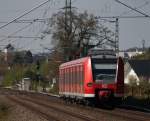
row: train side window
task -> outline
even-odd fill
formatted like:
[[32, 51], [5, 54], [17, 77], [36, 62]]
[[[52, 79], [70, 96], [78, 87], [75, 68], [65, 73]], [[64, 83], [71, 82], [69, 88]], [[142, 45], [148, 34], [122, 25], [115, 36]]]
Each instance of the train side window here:
[[65, 84], [65, 69], [63, 69], [64, 81]]
[[65, 91], [65, 67], [63, 70], [63, 87], [64, 89], [63, 90]]
[[67, 67], [67, 74], [66, 72], [67, 76], [67, 85], [69, 82], [69, 69]]
[[82, 80], [84, 80], [84, 66], [82, 64]]
[[72, 83], [72, 67], [70, 67], [70, 80]]
[[70, 84], [69, 88], [70, 93], [71, 91], [71, 67], [69, 67], [69, 86]]
[[83, 85], [83, 66], [80, 66], [80, 73], [81, 85]]
[[78, 74], [78, 84], [80, 84], [80, 66], [78, 66], [77, 72], [78, 72], [77, 76]]
[[74, 79], [74, 85], [76, 82], [76, 76], [75, 72], [76, 74], [76, 69], [74, 65], [74, 73], [73, 71]]
[[80, 77], [79, 66], [77, 66], [77, 67], [77, 82], [78, 80], [77, 84], [80, 84], [80, 78], [79, 75]]
[[74, 67], [74, 84], [76, 84], [76, 67]]
[[61, 74], [60, 75], [61, 77], [59, 81], [60, 86], [59, 86], [61, 89], [62, 92], [62, 88], [63, 84], [62, 86], [63, 82], [63, 74], [62, 69], [60, 70]]
[[65, 67], [65, 84], [67, 84], [67, 69]]
[[71, 67], [71, 78], [72, 76], [71, 81], [71, 92], [73, 92], [73, 67]]
[[67, 85], [68, 83], [68, 68], [65, 70], [67, 70], [66, 74], [67, 78]]
[[70, 84], [70, 66], [68, 69], [68, 78]]
[[79, 66], [79, 75], [80, 85], [82, 82], [82, 75], [81, 66]]
[[62, 71], [62, 83], [64, 83], [64, 68]]
[[65, 79], [67, 84], [67, 67], [65, 70], [65, 76], [66, 78]]
[[62, 88], [62, 92], [64, 88], [64, 69], [62, 69], [61, 72], [61, 83], [60, 83]]
[[68, 68], [66, 68], [66, 78], [68, 84]]
[[61, 92], [61, 84], [62, 80], [61, 69], [59, 72], [59, 88]]
[[78, 80], [77, 79], [77, 66], [75, 66], [75, 83], [76, 85]]
[[74, 67], [72, 67], [72, 84], [74, 84]]
[[70, 85], [70, 66], [68, 69], [68, 79]]

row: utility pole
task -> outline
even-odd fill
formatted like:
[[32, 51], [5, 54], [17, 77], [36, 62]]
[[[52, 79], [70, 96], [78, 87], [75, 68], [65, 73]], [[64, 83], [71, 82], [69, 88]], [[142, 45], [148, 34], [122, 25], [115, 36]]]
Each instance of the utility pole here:
[[[100, 16], [95, 19], [99, 19], [112, 23], [116, 24], [114, 25], [115, 27], [115, 37], [114, 35], [115, 39], [113, 42], [114, 44], [111, 46], [113, 47], [115, 51], [117, 56], [119, 55], [119, 18], [121, 17], [117, 16], [108, 16], [102, 17]], [[111, 19], [113, 20], [110, 20]]]
[[143, 49], [142, 47], [144, 53], [145, 49], [145, 40], [142, 40], [142, 45]]
[[72, 30], [72, 1], [70, 0], [69, 8], [70, 12], [70, 30], [69, 31], [71, 36]]
[[118, 56], [119, 54], [119, 20], [120, 19], [116, 18], [116, 26], [115, 39], [115, 51]]
[[66, 0], [65, 3], [65, 8], [64, 6], [65, 12], [65, 40], [66, 42], [64, 46], [64, 52], [65, 52], [67, 56], [64, 58], [67, 60], [69, 60], [69, 57], [67, 57], [71, 55], [69, 54], [71, 54], [69, 49], [71, 45], [70, 46], [71, 42], [71, 39], [70, 41], [72, 30], [72, 0]]
[[67, 34], [67, 9], [68, 1], [66, 0], [65, 7], [65, 31]]
[[[72, 1], [70, 0], [66, 0], [65, 5], [65, 29], [67, 34], [70, 35], [72, 31]], [[68, 29], [68, 27], [69, 27], [69, 28]]]

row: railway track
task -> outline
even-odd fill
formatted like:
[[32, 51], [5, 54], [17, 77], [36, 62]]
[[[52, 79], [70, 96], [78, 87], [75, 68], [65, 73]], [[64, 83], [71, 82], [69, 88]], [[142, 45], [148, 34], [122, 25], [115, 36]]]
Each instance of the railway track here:
[[[105, 110], [97, 108], [92, 109], [96, 112], [96, 111], [100, 113], [103, 113], [111, 115], [118, 117], [121, 117], [125, 119], [128, 119], [132, 121], [136, 120], [137, 121], [149, 121], [150, 119], [150, 114], [144, 113], [138, 111], [134, 111], [123, 109], [117, 108], [113, 110]], [[90, 109], [87, 110], [91, 110], [91, 107], [86, 107]]]
[[[8, 96], [8, 98], [14, 101], [19, 104], [24, 106], [38, 113], [47, 119], [51, 119], [55, 121], [63, 121], [63, 118], [64, 120], [64, 121], [68, 120], [66, 117], [71, 117], [68, 119], [76, 119], [75, 121], [97, 121], [101, 121], [92, 113], [96, 112], [98, 114], [104, 114], [109, 116], [118, 117], [122, 118], [123, 119], [127, 119], [124, 121], [134, 121], [132, 120], [141, 121], [149, 121], [150, 119], [150, 114], [148, 113], [141, 112], [137, 111], [133, 111], [124, 109], [117, 108], [113, 110], [105, 110], [97, 108], [81, 106], [82, 105], [68, 104], [67, 104], [57, 99], [59, 98], [55, 97], [51, 97], [50, 95], [45, 95], [47, 96], [40, 94], [36, 93], [20, 92], [16, 91], [10, 94], [13, 94], [13, 96]], [[56, 111], [57, 114], [62, 114], [66, 116], [65, 118], [64, 117], [60, 118], [59, 116], [55, 116], [49, 111], [44, 111], [47, 110]], [[71, 109], [79, 108], [77, 109], [82, 111], [84, 111], [82, 112], [76, 112]], [[39, 106], [46, 109], [40, 110], [39, 109], [41, 108]], [[89, 112], [87, 113], [92, 115], [88, 115], [85, 112]], [[36, 106], [32, 106], [35, 104], [38, 105]], [[50, 98], [54, 98], [54, 100], [52, 99]], [[63, 107], [60, 106], [63, 105]]]
[[[132, 120], [141, 121], [149, 121], [150, 119], [150, 113], [146, 113], [137, 111], [135, 111], [124, 109], [117, 108], [113, 110], [105, 110], [97, 108], [89, 107], [83, 107], [89, 110], [95, 111], [96, 112], [103, 113], [115, 116], [124, 118]], [[68, 106], [73, 106], [72, 104]], [[75, 105], [74, 104], [75, 108], [77, 105]], [[66, 104], [67, 106], [69, 105], [67, 104]], [[78, 105], [79, 106], [80, 108], [80, 105]], [[82, 106], [81, 108], [83, 108]]]
[[20, 100], [19, 100], [11, 96], [7, 96], [7, 98], [18, 104], [23, 106], [35, 112], [43, 117], [48, 120], [50, 121], [54, 120], [52, 121], [61, 121], [59, 119], [51, 115], [44, 112], [30, 104], [25, 102], [26, 101]]
[[[45, 119], [52, 119], [56, 121], [62, 121], [62, 120], [66, 121], [66, 119], [62, 119], [62, 117], [60, 120], [60, 117], [56, 117], [47, 112], [48, 111], [39, 110], [39, 107], [38, 108], [35, 106], [32, 105], [35, 104], [41, 107], [48, 109], [53, 109], [51, 110], [57, 111], [58, 114], [63, 113], [64, 116], [64, 114], [68, 116], [66, 117], [70, 116], [77, 120], [86, 121], [100, 121], [97, 119], [93, 119], [95, 118], [84, 114], [75, 113], [77, 112], [68, 111], [65, 109], [59, 108], [55, 106], [50, 105], [42, 102], [36, 99], [33, 99], [25, 97], [20, 97], [16, 96], [18, 97], [9, 96], [8, 98], [13, 101], [15, 101], [15, 102], [20, 104], [34, 111], [35, 111], [40, 114], [44, 116], [45, 117], [47, 118]], [[67, 120], [69, 120], [68, 118]]]

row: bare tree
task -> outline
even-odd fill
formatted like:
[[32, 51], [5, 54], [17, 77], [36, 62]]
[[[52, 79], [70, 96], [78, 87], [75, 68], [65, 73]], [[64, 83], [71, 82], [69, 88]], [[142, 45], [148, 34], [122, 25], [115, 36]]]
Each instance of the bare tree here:
[[140, 81], [139, 88], [140, 86], [140, 97], [142, 95], [144, 99], [145, 95], [147, 95], [147, 98], [150, 99], [150, 81], [149, 83], [148, 79], [141, 78]]
[[132, 75], [130, 75], [129, 78], [129, 84], [131, 87], [131, 95], [134, 96], [134, 92], [135, 88], [137, 85], [137, 79]]
[[98, 23], [98, 22], [92, 14], [88, 14], [86, 11], [83, 13], [78, 13], [77, 11], [73, 10], [72, 9], [71, 16], [69, 12], [67, 13], [60, 11], [56, 14], [53, 15], [49, 21], [47, 33], [52, 33], [52, 44], [53, 44], [62, 51], [63, 55], [65, 53], [66, 56], [74, 55], [78, 55], [78, 57], [85, 46], [86, 48], [89, 44], [93, 44], [96, 46], [102, 45], [102, 44], [106, 43], [106, 39], [107, 40], [107, 44], [109, 43], [113, 44], [113, 41], [112, 36], [114, 36], [114, 34], [106, 27]]

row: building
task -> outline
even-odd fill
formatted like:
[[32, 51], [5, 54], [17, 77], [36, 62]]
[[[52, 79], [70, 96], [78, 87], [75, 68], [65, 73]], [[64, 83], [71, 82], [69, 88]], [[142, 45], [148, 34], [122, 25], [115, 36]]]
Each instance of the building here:
[[4, 49], [2, 52], [4, 53], [4, 61], [8, 63], [11, 63], [14, 51], [15, 51], [15, 48], [10, 44], [8, 44]]
[[16, 84], [15, 88], [20, 90], [29, 91], [31, 86], [31, 79], [29, 78], [24, 78], [17, 84]]
[[146, 80], [150, 82], [150, 60], [129, 60], [129, 61], [125, 63], [125, 83], [128, 84], [133, 80], [136, 81], [137, 85], [138, 85], [141, 79], [144, 80]]
[[119, 52], [119, 56], [123, 57], [124, 58], [133, 58], [131, 57], [136, 56], [144, 53], [142, 52], [144, 51], [138, 50], [134, 50], [136, 51], [121, 51]]

